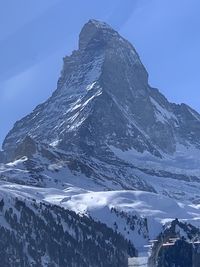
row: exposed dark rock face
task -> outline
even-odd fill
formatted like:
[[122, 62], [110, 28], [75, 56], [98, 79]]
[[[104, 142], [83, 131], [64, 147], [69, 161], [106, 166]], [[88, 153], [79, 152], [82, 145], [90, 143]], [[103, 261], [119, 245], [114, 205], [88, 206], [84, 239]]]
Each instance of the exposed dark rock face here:
[[6, 162], [5, 161], [4, 155], [3, 151], [0, 151], [0, 163]]
[[14, 157], [17, 158], [15, 159], [20, 158], [24, 156], [31, 157], [36, 153], [37, 149], [36, 143], [34, 141], [30, 136], [26, 135], [22, 142], [17, 146], [15, 151], [14, 152]]
[[91, 19], [82, 29], [79, 40], [79, 50], [73, 52], [71, 56], [65, 57], [63, 69], [58, 84], [58, 88], [46, 102], [40, 105], [28, 116], [17, 122], [6, 138], [3, 145], [4, 150], [9, 151], [15, 149], [17, 143], [28, 135], [38, 141], [43, 143], [52, 144], [66, 151], [78, 151], [90, 155], [103, 156], [109, 152], [108, 146], [112, 145], [123, 150], [127, 150], [133, 148], [140, 152], [147, 151], [160, 158], [163, 153], [175, 153], [177, 142], [185, 144], [191, 143], [198, 147], [200, 143], [200, 115], [185, 104], [177, 105], [169, 103], [165, 97], [156, 89], [151, 88], [148, 84], [148, 74], [141, 62], [139, 57], [133, 46], [108, 25]]

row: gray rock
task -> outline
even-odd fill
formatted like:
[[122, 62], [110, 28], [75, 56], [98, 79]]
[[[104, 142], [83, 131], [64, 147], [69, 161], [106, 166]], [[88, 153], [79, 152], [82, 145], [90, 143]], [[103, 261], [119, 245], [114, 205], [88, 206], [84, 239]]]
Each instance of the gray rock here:
[[[107, 171], [114, 158], [114, 173], [120, 178], [118, 162], [110, 147], [114, 147], [126, 151], [133, 150], [141, 153], [146, 152], [158, 159], [164, 159], [166, 155], [173, 156], [177, 149], [177, 145], [182, 144], [185, 148], [192, 146], [199, 150], [200, 144], [200, 115], [190, 107], [184, 104], [179, 105], [171, 103], [156, 89], [150, 87], [148, 83], [148, 74], [133, 46], [107, 24], [91, 19], [82, 29], [79, 38], [79, 49], [70, 55], [65, 57], [63, 67], [56, 90], [48, 100], [36, 107], [33, 112], [16, 123], [5, 139], [3, 145], [4, 153], [9, 161], [25, 155], [30, 158], [37, 150], [31, 140], [47, 147], [46, 154], [48, 159], [52, 160], [49, 148], [61, 150], [65, 153], [76, 155], [76, 159], [79, 163], [82, 156], [87, 158], [87, 168], [81, 168], [91, 173], [89, 166], [93, 158], [107, 165]], [[137, 177], [126, 170], [123, 174], [128, 177], [130, 188], [135, 188], [135, 181], [132, 185], [130, 178], [132, 174], [138, 185]], [[106, 175], [102, 175], [101, 163], [99, 166], [100, 180], [106, 178], [114, 179], [109, 171]], [[141, 180], [142, 188], [146, 188], [145, 182]], [[131, 166], [132, 171], [138, 166]], [[144, 173], [154, 173], [148, 170]], [[175, 174], [173, 177], [180, 177]], [[190, 179], [184, 176], [185, 180]]]
[[64, 57], [64, 64], [61, 76], [58, 82], [58, 88], [46, 102], [40, 105], [30, 114], [16, 123], [14, 127], [8, 134], [3, 144], [4, 150], [14, 150], [17, 143], [24, 139], [27, 134], [39, 142], [55, 145], [60, 148], [69, 151], [77, 151], [91, 155], [103, 155], [108, 152], [107, 146], [112, 145], [124, 150], [135, 149], [140, 152], [148, 151], [155, 156], [162, 157], [162, 152], [171, 154], [175, 152], [177, 140], [184, 144], [191, 143], [198, 147], [200, 143], [200, 115], [185, 104], [177, 105], [169, 103], [165, 97], [156, 89], [151, 88], [148, 84], [148, 74], [141, 62], [139, 57], [133, 46], [108, 25], [91, 19], [82, 29], [79, 39], [79, 50], [73, 52], [71, 56]]

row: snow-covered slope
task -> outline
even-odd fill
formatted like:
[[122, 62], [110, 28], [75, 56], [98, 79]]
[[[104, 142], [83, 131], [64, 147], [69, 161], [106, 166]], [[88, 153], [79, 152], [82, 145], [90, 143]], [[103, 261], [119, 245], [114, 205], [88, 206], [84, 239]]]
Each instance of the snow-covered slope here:
[[132, 242], [138, 251], [142, 251], [145, 250], [144, 245], [148, 244], [149, 239], [155, 239], [163, 229], [164, 225], [178, 218], [184, 222], [191, 223], [198, 226], [200, 222], [200, 214], [199, 205], [190, 205], [179, 202], [158, 194], [140, 191], [115, 191], [97, 192], [85, 190], [84, 189], [68, 185], [65, 189], [45, 188], [40, 188], [9, 183], [1, 182], [0, 185], [0, 193], [1, 197], [6, 196], [7, 199], [12, 199], [17, 198], [23, 201], [35, 199], [38, 202], [48, 203], [62, 207], [68, 210], [72, 210], [79, 214], [90, 216], [96, 221], [99, 221], [104, 223], [110, 228], [116, 231]]
[[[43, 187], [49, 187], [64, 188], [69, 184], [83, 188], [87, 190], [99, 191], [106, 190], [141, 190], [165, 195], [182, 202], [194, 204], [199, 203], [200, 179], [198, 165], [198, 156], [199, 150], [193, 149], [190, 157], [186, 158], [186, 153], [191, 150], [179, 152], [180, 161], [186, 160], [187, 164], [191, 160], [191, 165], [185, 164], [184, 168], [181, 168], [179, 161], [175, 161], [173, 157], [167, 156], [161, 159], [153, 156], [148, 153], [141, 154], [134, 150], [122, 151], [111, 146], [110, 149], [116, 156], [111, 156], [104, 159], [104, 161], [91, 157], [74, 153], [67, 153], [62, 150], [48, 146], [35, 143], [36, 152], [28, 156], [29, 153], [25, 153], [27, 156], [20, 157], [16, 160], [6, 163], [0, 165], [0, 178], [5, 181]], [[21, 150], [31, 152], [23, 146]]]
[[[44, 267], [50, 266], [59, 267], [63, 266], [76, 267], [102, 267], [106, 266], [110, 267], [114, 266], [118, 267], [125, 266], [127, 261], [127, 256], [136, 256], [136, 251], [132, 244], [121, 235], [100, 222], [95, 221], [90, 217], [82, 215], [80, 216], [73, 212], [58, 206], [43, 202], [37, 196], [36, 189], [22, 188], [18, 188], [13, 185], [6, 186], [2, 185], [2, 190], [0, 190], [0, 235], [1, 239], [0, 246], [0, 265], [3, 267], [26, 267], [30, 266], [35, 267]], [[50, 194], [58, 192], [51, 191]]]

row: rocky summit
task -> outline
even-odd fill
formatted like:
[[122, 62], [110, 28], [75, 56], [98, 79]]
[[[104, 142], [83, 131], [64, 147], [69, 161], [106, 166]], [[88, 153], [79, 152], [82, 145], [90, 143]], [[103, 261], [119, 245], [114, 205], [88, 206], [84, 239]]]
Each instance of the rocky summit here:
[[148, 74], [133, 46], [108, 25], [91, 19], [82, 29], [79, 38], [79, 50], [74, 51], [71, 56], [64, 57], [64, 64], [56, 91], [46, 102], [40, 105], [29, 115], [17, 122], [6, 138], [3, 144], [3, 149], [9, 153], [28, 135], [37, 141], [68, 151], [78, 151], [90, 155], [99, 156], [112, 146], [125, 151], [132, 149], [142, 153], [146, 151], [157, 157], [162, 157], [164, 153], [172, 155], [176, 152], [178, 143], [184, 146], [193, 145], [199, 149], [200, 141], [200, 115], [185, 104], [177, 105], [168, 102], [166, 98], [156, 89], [150, 87], [148, 83]]
[[[160, 234], [163, 226], [176, 218], [183, 219], [185, 223], [193, 223], [198, 226], [199, 215], [198, 206], [200, 202], [200, 114], [187, 105], [170, 103], [157, 89], [151, 87], [148, 82], [148, 74], [134, 47], [116, 31], [106, 23], [90, 19], [83, 27], [79, 36], [79, 48], [69, 56], [64, 57], [63, 68], [55, 91], [47, 101], [39, 105], [28, 115], [15, 123], [13, 128], [6, 137], [3, 143], [3, 150], [0, 155], [0, 177], [2, 185], [2, 191], [21, 196], [23, 201], [28, 196], [41, 202], [45, 201], [83, 214], [89, 215], [96, 221], [101, 221], [131, 242], [138, 251], [147, 243], [149, 238], [154, 238]], [[180, 231], [176, 230], [172, 235], [181, 237]]]
[[[142, 176], [138, 177], [138, 170], [154, 176], [176, 178], [183, 180], [198, 180], [196, 169], [198, 169], [199, 161], [197, 156], [200, 152], [200, 115], [194, 110], [185, 104], [178, 105], [169, 102], [159, 91], [148, 84], [148, 74], [133, 46], [107, 24], [91, 19], [82, 29], [79, 36], [79, 49], [70, 55], [65, 57], [62, 72], [57, 84], [57, 89], [47, 101], [37, 106], [33, 112], [16, 123], [3, 142], [4, 158], [6, 162], [15, 160], [25, 156], [37, 165], [45, 165], [41, 162], [41, 146], [43, 151], [42, 156], [55, 163], [61, 162], [67, 168], [75, 169], [79, 174], [84, 173], [85, 176], [109, 189], [116, 186], [120, 188], [145, 189], [157, 191], [154, 187], [151, 180], [145, 181]], [[68, 181], [67, 175], [61, 180]], [[46, 165], [40, 168], [46, 169]], [[40, 178], [44, 176], [40, 172]], [[40, 147], [39, 151], [35, 147]]]

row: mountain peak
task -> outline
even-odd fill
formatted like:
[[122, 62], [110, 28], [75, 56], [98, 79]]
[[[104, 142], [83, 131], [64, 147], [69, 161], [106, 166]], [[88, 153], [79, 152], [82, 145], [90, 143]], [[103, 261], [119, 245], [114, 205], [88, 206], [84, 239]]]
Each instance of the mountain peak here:
[[[45, 103], [38, 106], [32, 113], [16, 123], [14, 127], [8, 134], [3, 143], [3, 148], [7, 155], [12, 155], [18, 143], [28, 135], [37, 142], [42, 143], [68, 151], [73, 151], [94, 156], [105, 155], [105, 147], [114, 146], [123, 150], [135, 149], [139, 152], [147, 151], [153, 155], [161, 157], [162, 152], [171, 154], [176, 151], [177, 141], [182, 144], [184, 139], [185, 144], [190, 143], [200, 147], [200, 115], [191, 109], [185, 108], [171, 104], [157, 90], [153, 90], [148, 83], [148, 74], [133, 46], [106, 23], [95, 20], [89, 20], [83, 27], [80, 33], [79, 44], [79, 50], [64, 58], [64, 64], [57, 90], [53, 94]], [[29, 138], [20, 149], [25, 152], [35, 150]]]
[[110, 36], [111, 37], [118, 35], [118, 34], [111, 26], [104, 22], [99, 21], [94, 19], [90, 19], [83, 27], [80, 33], [79, 38], [79, 49], [85, 49], [90, 43], [99, 41], [103, 42], [102, 41], [106, 39], [108, 40]]
[[93, 24], [93, 26], [97, 27], [95, 28], [104, 29], [110, 29], [114, 31], [110, 25], [105, 22], [100, 21], [95, 19], [90, 19], [85, 25], [89, 24]]

